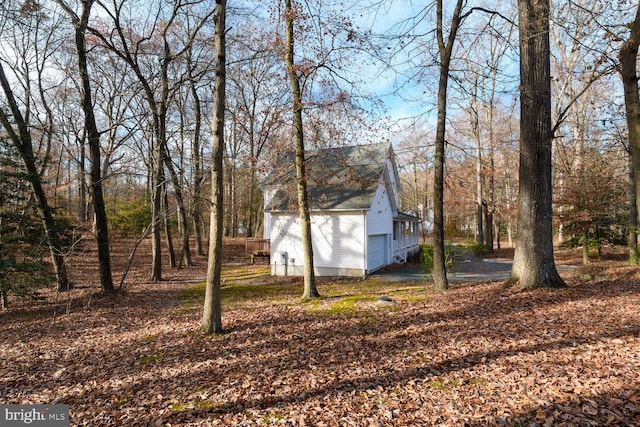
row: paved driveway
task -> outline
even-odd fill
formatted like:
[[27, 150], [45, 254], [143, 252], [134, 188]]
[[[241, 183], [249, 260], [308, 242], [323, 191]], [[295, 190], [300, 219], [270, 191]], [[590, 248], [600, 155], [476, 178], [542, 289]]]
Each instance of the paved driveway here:
[[[450, 282], [476, 282], [503, 281], [507, 279], [511, 271], [512, 265], [512, 260], [495, 258], [489, 259], [479, 258], [468, 254], [457, 257], [452, 268], [447, 277]], [[422, 274], [416, 265], [407, 265], [405, 266], [400, 266], [391, 270], [384, 270], [374, 273], [374, 275], [380, 275], [391, 280], [400, 281], [414, 281], [431, 280], [430, 276]], [[573, 268], [572, 266], [557, 266], [558, 270]]]

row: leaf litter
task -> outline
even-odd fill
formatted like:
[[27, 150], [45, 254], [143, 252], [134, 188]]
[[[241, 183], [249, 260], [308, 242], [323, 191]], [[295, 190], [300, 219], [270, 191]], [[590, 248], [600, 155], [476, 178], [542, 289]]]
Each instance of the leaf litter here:
[[[144, 254], [126, 280], [125, 292], [112, 296], [96, 294], [95, 272], [82, 268], [85, 255], [74, 264], [75, 282], [88, 285], [38, 303], [15, 301], [0, 317], [3, 327], [0, 331], [0, 404], [66, 403], [70, 406], [71, 426], [124, 426], [305, 425], [311, 426], [514, 425], [557, 426], [640, 425], [640, 275], [633, 269], [624, 267], [619, 279], [591, 280], [568, 278], [569, 288], [557, 290], [504, 290], [499, 282], [454, 284], [448, 292], [436, 293], [422, 283], [404, 286], [400, 293], [396, 284], [379, 281], [320, 281], [319, 290], [332, 304], [341, 299], [366, 302], [328, 311], [321, 302], [300, 302], [301, 281], [254, 274], [243, 280], [242, 293], [233, 296], [234, 284], [226, 282], [223, 319], [226, 334], [206, 337], [198, 332], [202, 301], [192, 282], [206, 271], [205, 257], [196, 257], [197, 266], [165, 271], [165, 281], [150, 284]], [[394, 303], [391, 307], [367, 303], [375, 296], [394, 294]], [[247, 294], [247, 286], [257, 287]]]

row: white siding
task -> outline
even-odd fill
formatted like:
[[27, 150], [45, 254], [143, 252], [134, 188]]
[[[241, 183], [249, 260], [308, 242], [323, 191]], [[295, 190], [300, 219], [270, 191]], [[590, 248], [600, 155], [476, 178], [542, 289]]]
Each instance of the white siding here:
[[[324, 214], [320, 215], [312, 214], [312, 237], [314, 256], [314, 267], [322, 271], [365, 270], [365, 237], [364, 214], [356, 212], [348, 213]], [[285, 214], [272, 214], [271, 221], [271, 258], [272, 270], [281, 272], [285, 262], [287, 266], [287, 274], [293, 274], [302, 266], [303, 256], [301, 240], [300, 220], [297, 213]]]
[[314, 263], [317, 267], [350, 268], [365, 269], [364, 256], [364, 217], [362, 213], [341, 213], [339, 214], [312, 215], [312, 233], [314, 256]]
[[263, 232], [263, 239], [267, 239], [268, 240], [271, 238], [270, 235], [272, 227], [272, 215], [269, 211], [264, 213]]
[[292, 258], [298, 260], [302, 260], [302, 252], [300, 238], [300, 229], [299, 218], [293, 214], [273, 214], [271, 220], [271, 231], [270, 235], [271, 243], [271, 264], [281, 265], [288, 261]]
[[393, 230], [393, 213], [387, 189], [383, 184], [380, 184], [377, 190], [370, 209], [367, 214], [367, 231], [368, 235], [392, 234]]
[[368, 273], [391, 263], [391, 251], [390, 244], [393, 231], [393, 217], [394, 213], [391, 204], [387, 187], [381, 183], [377, 190], [370, 209], [367, 214], [367, 233], [368, 237], [367, 246], [367, 264], [366, 269]]

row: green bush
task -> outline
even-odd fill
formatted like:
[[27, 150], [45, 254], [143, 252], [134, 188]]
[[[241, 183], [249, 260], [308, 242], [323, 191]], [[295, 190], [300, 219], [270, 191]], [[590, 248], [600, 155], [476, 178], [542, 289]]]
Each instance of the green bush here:
[[466, 249], [470, 251], [473, 255], [478, 256], [482, 256], [488, 254], [490, 251], [490, 246], [486, 243], [480, 243], [474, 240], [467, 240], [464, 245]]
[[152, 213], [151, 206], [147, 197], [137, 200], [133, 200], [117, 208], [118, 213], [111, 216], [110, 220], [112, 230], [120, 233], [125, 236], [132, 237], [141, 235], [151, 222], [152, 218]]
[[[0, 308], [6, 308], [9, 294], [13, 294], [19, 297], [39, 298], [37, 287], [45, 286], [53, 281], [54, 277], [49, 264], [46, 260], [49, 252], [41, 220], [34, 208], [29, 202], [31, 191], [25, 171], [18, 159], [16, 150], [0, 137]], [[56, 227], [65, 227], [69, 225], [56, 219]], [[59, 228], [58, 234], [64, 235]]]
[[[420, 257], [420, 268], [423, 274], [430, 274], [433, 272], [434, 264], [434, 260], [433, 245], [429, 243], [421, 244]], [[450, 271], [453, 266], [455, 257], [459, 251], [457, 247], [450, 243], [445, 243], [445, 266], [447, 271]]]
[[6, 308], [8, 294], [13, 294], [21, 298], [29, 297], [35, 299], [41, 298], [37, 289], [51, 284], [55, 279], [51, 266], [47, 259], [49, 251], [40, 220], [30, 209], [23, 213], [5, 209], [0, 205], [0, 295], [2, 308]]
[[32, 261], [17, 260], [16, 257], [4, 256], [0, 258], [0, 295], [2, 299], [2, 309], [6, 308], [8, 294], [12, 293], [21, 298], [28, 297], [34, 299], [42, 299], [37, 289], [48, 285], [55, 279], [48, 263], [41, 259]]

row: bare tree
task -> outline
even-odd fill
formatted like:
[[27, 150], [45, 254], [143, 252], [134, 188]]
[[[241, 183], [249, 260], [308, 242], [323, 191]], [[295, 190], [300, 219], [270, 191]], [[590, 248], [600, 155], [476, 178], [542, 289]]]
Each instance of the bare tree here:
[[[636, 224], [640, 223], [640, 99], [638, 83], [637, 65], [638, 49], [640, 45], [640, 1], [636, 10], [635, 18], [632, 23], [629, 35], [627, 39], [620, 50], [620, 72], [623, 80], [626, 117], [629, 135], [628, 136], [629, 140], [630, 162], [635, 193], [635, 200]], [[638, 248], [636, 247], [631, 249], [631, 260], [638, 262]]]
[[222, 247], [224, 212], [224, 181], [223, 170], [225, 101], [226, 69], [226, 46], [225, 42], [226, 22], [226, 0], [216, 0], [215, 15], [216, 20], [215, 39], [215, 47], [217, 59], [215, 69], [216, 79], [214, 89], [214, 111], [213, 134], [214, 135], [211, 172], [211, 211], [208, 268], [203, 315], [201, 328], [206, 334], [223, 332], [221, 314], [221, 269]]
[[[153, 255], [152, 270], [152, 280], [162, 280], [161, 248], [160, 241], [162, 224], [164, 220], [162, 200], [166, 183], [164, 169], [168, 170], [173, 186], [181, 222], [185, 228], [182, 241], [182, 258], [188, 265], [190, 261], [187, 214], [179, 179], [168, 153], [167, 136], [167, 118], [172, 91], [184, 80], [180, 79], [173, 86], [169, 74], [170, 66], [179, 58], [183, 57], [193, 44], [199, 32], [208, 22], [214, 10], [206, 12], [177, 50], [172, 46], [174, 26], [179, 28], [180, 14], [194, 4], [190, 2], [177, 1], [173, 3], [167, 17], [161, 3], [155, 12], [150, 11], [150, 22], [147, 34], [137, 34], [130, 28], [125, 28], [123, 10], [126, 2], [113, 0], [110, 8], [102, 2], [98, 2], [111, 19], [114, 26], [113, 31], [108, 33], [92, 27], [92, 32], [100, 39], [107, 48], [114, 52], [127, 63], [136, 76], [143, 89], [151, 116], [155, 140], [154, 177], [155, 181], [152, 187], [153, 235], [152, 244]], [[158, 67], [148, 62], [145, 47], [154, 50], [154, 54], [159, 56]], [[158, 92], [155, 84], [159, 86]]]
[[193, 174], [192, 181], [192, 193], [191, 214], [193, 224], [196, 249], [197, 255], [204, 255], [203, 236], [203, 223], [201, 211], [203, 205], [201, 201], [204, 196], [202, 190], [205, 178], [201, 152], [202, 124], [202, 119], [203, 111], [196, 73], [194, 73], [193, 56], [192, 46], [187, 54], [187, 70], [188, 84], [193, 104], [194, 125], [191, 150]]
[[518, 285], [523, 288], [556, 287], [567, 286], [556, 270], [553, 254], [551, 156], [553, 135], [551, 125], [550, 45], [549, 40], [549, 1], [529, 0], [519, 0], [520, 66], [521, 89], [520, 100], [521, 117], [520, 122], [520, 149], [518, 231], [517, 243], [512, 270], [504, 286]]
[[292, 101], [296, 172], [298, 205], [301, 224], [301, 239], [303, 247], [304, 281], [303, 299], [319, 297], [316, 285], [313, 258], [313, 251], [311, 233], [310, 206], [308, 198], [305, 162], [304, 129], [302, 115], [303, 103], [298, 68], [295, 61], [294, 54], [295, 41], [294, 37], [294, 22], [299, 16], [301, 10], [292, 8], [292, 0], [285, 0], [285, 28], [286, 34], [285, 49], [285, 60], [293, 97]]
[[50, 251], [59, 291], [65, 291], [69, 289], [70, 284], [68, 279], [62, 246], [56, 221], [53, 214], [53, 210], [49, 205], [41, 180], [41, 176], [38, 170], [32, 144], [31, 132], [19, 108], [1, 62], [0, 63], [0, 81], [10, 112], [5, 112], [4, 108], [0, 108], [0, 120], [12, 143], [18, 151], [26, 169], [28, 178], [38, 204], [45, 234]]
[[[54, 209], [49, 203], [42, 180], [42, 176], [47, 159], [40, 160], [36, 157], [35, 150], [43, 147], [34, 147], [33, 127], [31, 121], [36, 115], [32, 115], [31, 90], [31, 81], [29, 75], [29, 66], [25, 56], [17, 55], [19, 61], [23, 61], [20, 68], [25, 74], [23, 79], [8, 77], [3, 66], [4, 60], [0, 60], [0, 84], [4, 98], [3, 104], [0, 108], [0, 121], [7, 134], [8, 138], [16, 149], [27, 172], [27, 177], [37, 204], [50, 253], [59, 291], [69, 290], [70, 283], [67, 273], [59, 227], [55, 217]], [[18, 7], [12, 8], [13, 3], [4, 3], [0, 8], [1, 17], [0, 34], [2, 34], [8, 25], [12, 24], [19, 30], [25, 27], [25, 23], [31, 26], [31, 20], [35, 20], [36, 24], [45, 18], [39, 5], [35, 4], [22, 10]], [[23, 96], [22, 100], [18, 99], [12, 84], [20, 84]], [[42, 95], [44, 90], [39, 79], [39, 91]], [[32, 40], [29, 35], [21, 40]], [[44, 66], [43, 62], [37, 68], [42, 70]], [[13, 73], [12, 77], [17, 75], [18, 71]], [[49, 153], [49, 146], [44, 152]], [[42, 62], [44, 58], [37, 58]], [[50, 143], [50, 137], [46, 140]], [[48, 115], [49, 120], [53, 117]], [[47, 126], [50, 130], [52, 125]]]
[[55, 0], [70, 18], [75, 31], [75, 44], [79, 76], [81, 84], [81, 103], [85, 118], [84, 124], [90, 155], [90, 187], [95, 219], [96, 238], [98, 249], [98, 256], [101, 286], [103, 291], [110, 292], [115, 291], [112, 278], [109, 241], [107, 218], [102, 185], [100, 137], [93, 108], [91, 81], [89, 76], [86, 41], [86, 36], [93, 0], [88, 0], [81, 2], [82, 7], [79, 15], [62, 0]]
[[466, 16], [462, 11], [465, 1], [457, 0], [451, 19], [448, 35], [445, 39], [443, 1], [437, 0], [436, 5], [436, 34], [438, 46], [439, 62], [438, 99], [435, 148], [434, 179], [434, 212], [433, 255], [434, 259], [433, 272], [434, 285], [436, 289], [441, 290], [449, 289], [446, 271], [444, 237], [444, 177], [446, 128], [447, 92], [450, 68], [454, 45], [459, 27]]
[[[244, 196], [247, 213], [245, 219], [247, 237], [256, 235], [260, 206], [257, 188], [259, 165], [265, 151], [277, 132], [283, 125], [283, 115], [285, 110], [286, 90], [283, 86], [282, 72], [278, 68], [277, 59], [271, 45], [270, 32], [263, 31], [255, 25], [250, 24], [239, 29], [238, 39], [231, 49], [230, 55], [237, 64], [228, 74], [228, 112], [232, 123], [229, 126], [234, 128], [235, 139], [240, 143], [237, 152], [240, 164], [248, 176], [246, 184], [240, 191]], [[231, 173], [236, 172], [232, 168]], [[233, 210], [234, 204], [230, 204]]]
[[468, 129], [462, 129], [463, 134], [474, 142], [476, 155], [475, 181], [476, 217], [476, 239], [478, 243], [483, 244], [488, 251], [492, 251], [494, 242], [494, 215], [498, 208], [496, 204], [496, 153], [499, 149], [498, 114], [501, 103], [498, 89], [510, 86], [509, 77], [502, 72], [507, 55], [513, 46], [512, 40], [513, 23], [493, 14], [488, 21], [480, 20], [472, 31], [476, 34], [474, 38], [461, 40], [463, 51], [463, 60], [465, 71], [456, 82], [461, 85], [458, 89], [461, 93], [459, 103], [468, 116]]

